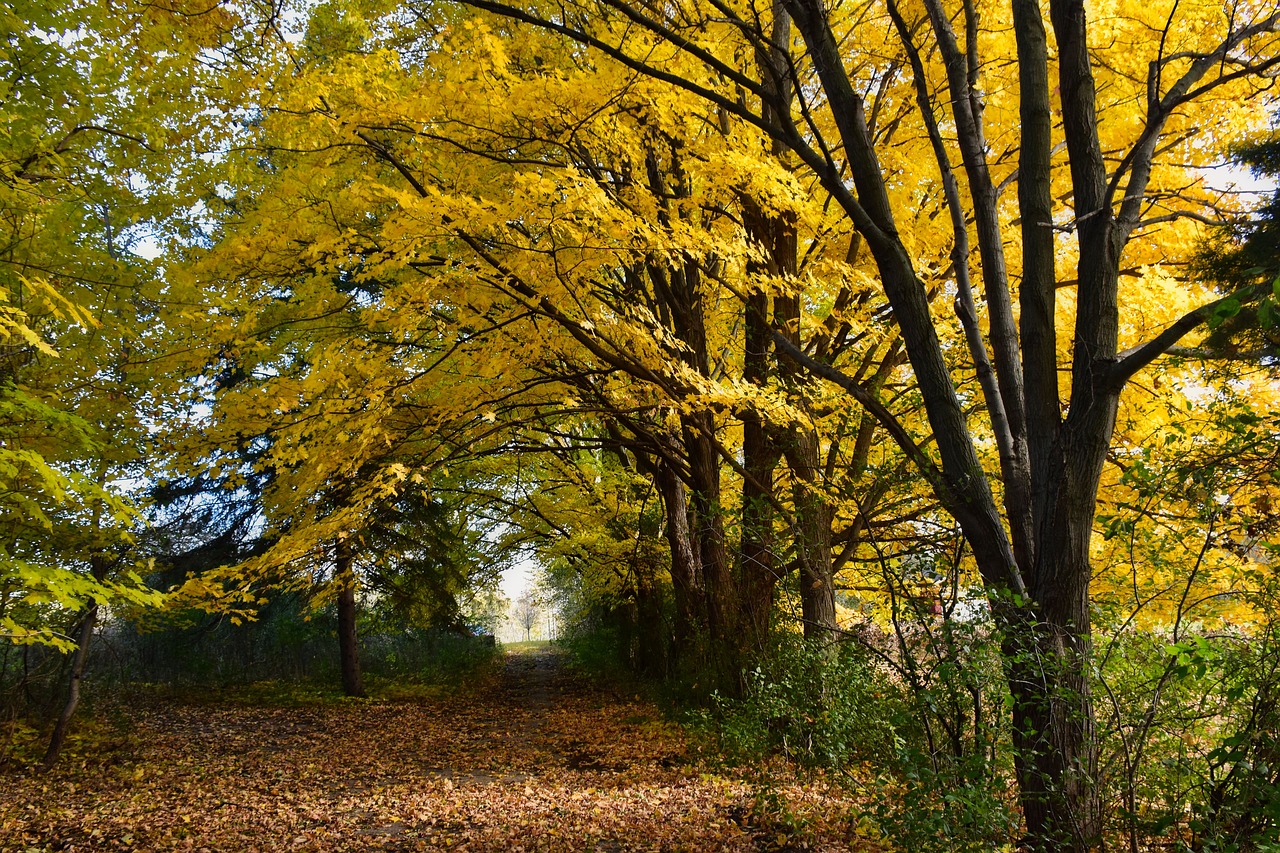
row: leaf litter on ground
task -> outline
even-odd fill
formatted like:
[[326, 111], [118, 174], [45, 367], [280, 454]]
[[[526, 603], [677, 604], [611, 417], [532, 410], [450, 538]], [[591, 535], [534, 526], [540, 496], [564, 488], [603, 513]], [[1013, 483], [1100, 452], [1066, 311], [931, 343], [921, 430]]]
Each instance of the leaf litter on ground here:
[[20, 768], [0, 775], [0, 849], [27, 851], [116, 850], [270, 851], [423, 850], [484, 851], [832, 851], [881, 849], [858, 831], [858, 804], [848, 789], [786, 767], [727, 769], [694, 756], [681, 730], [649, 703], [589, 684], [564, 668], [553, 653], [508, 654], [503, 665], [477, 685], [435, 697], [335, 701], [286, 706], [152, 697], [130, 703], [131, 738], [106, 755], [89, 753], [44, 775]]

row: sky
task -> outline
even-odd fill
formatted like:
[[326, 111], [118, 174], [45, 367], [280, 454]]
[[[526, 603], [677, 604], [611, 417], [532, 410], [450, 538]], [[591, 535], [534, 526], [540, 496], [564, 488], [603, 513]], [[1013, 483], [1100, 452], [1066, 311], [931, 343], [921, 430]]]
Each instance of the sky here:
[[513, 602], [529, 587], [533, 584], [536, 565], [528, 561], [521, 561], [511, 568], [503, 571], [500, 585], [503, 595]]

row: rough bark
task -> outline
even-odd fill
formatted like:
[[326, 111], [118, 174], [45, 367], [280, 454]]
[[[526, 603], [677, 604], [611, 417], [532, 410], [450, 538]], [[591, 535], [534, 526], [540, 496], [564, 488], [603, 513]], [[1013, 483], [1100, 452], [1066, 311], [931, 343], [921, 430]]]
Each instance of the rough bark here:
[[347, 696], [360, 697], [365, 695], [362, 680], [358, 647], [356, 594], [356, 582], [354, 572], [354, 546], [348, 537], [339, 537], [335, 545], [335, 583], [338, 589], [337, 598], [338, 633], [341, 679], [344, 692]]
[[660, 460], [657, 467], [656, 480], [663, 501], [666, 519], [666, 535], [670, 551], [672, 584], [675, 607], [674, 636], [674, 650], [677, 658], [682, 661], [701, 658], [696, 646], [702, 633], [701, 572], [690, 529], [690, 514], [685, 486], [676, 472], [666, 460]]
[[798, 564], [804, 636], [810, 639], [828, 641], [834, 640], [838, 626], [836, 619], [832, 551], [832, 536], [833, 510], [821, 491], [822, 479], [819, 463], [819, 447], [816, 432], [797, 430], [787, 451], [788, 464], [796, 479], [794, 494], [796, 559]]
[[[780, 439], [789, 468], [795, 480], [793, 492], [794, 522], [792, 531], [798, 570], [804, 634], [807, 638], [829, 640], [834, 638], [837, 626], [834, 597], [834, 569], [832, 559], [832, 525], [834, 513], [822, 490], [824, 478], [819, 437], [815, 429], [796, 426], [781, 432]], [[779, 297], [775, 309], [776, 323], [782, 335], [799, 349], [799, 299]], [[783, 357], [778, 364], [785, 381], [796, 385], [804, 370], [792, 359]]]
[[[762, 648], [768, 634], [777, 576], [774, 551], [774, 474], [779, 455], [763, 418], [752, 409], [743, 413], [743, 466], [746, 474], [742, 486], [742, 533], [738, 556], [738, 579], [742, 612], [743, 644], [748, 648]], [[745, 319], [745, 349], [744, 380], [759, 386], [765, 385], [768, 377], [769, 333], [767, 294], [757, 293], [749, 296]]]
[[690, 464], [692, 516], [694, 520], [694, 541], [702, 573], [704, 614], [708, 647], [715, 682], [722, 691], [735, 694], [740, 690], [741, 652], [738, 591], [734, 579], [720, 502], [720, 457], [712, 439], [713, 419], [709, 413], [694, 413], [684, 416], [684, 441]]
[[[784, 455], [797, 481], [794, 499], [793, 543], [799, 568], [803, 626], [806, 637], [830, 636], [836, 627], [831, 538], [832, 511], [821, 495], [820, 447], [814, 430], [775, 428], [766, 432], [767, 425], [745, 418], [750, 445], [758, 455], [744, 455], [750, 475], [752, 460], [776, 465], [779, 454]], [[790, 50], [792, 36], [791, 17], [784, 2], [775, 0], [769, 39], [758, 51], [763, 101], [761, 117], [781, 135], [789, 120], [795, 97]], [[794, 278], [799, 268], [796, 226], [787, 216], [760, 208], [752, 198], [743, 199], [744, 221], [751, 239], [760, 246], [767, 261], [764, 269], [748, 268], [748, 272], [765, 272], [782, 279]], [[747, 379], [762, 385], [766, 376], [764, 366], [752, 361], [757, 352], [767, 348], [768, 298], [762, 294], [753, 294], [747, 302]], [[779, 332], [800, 347], [800, 299], [793, 294], [785, 293], [775, 296], [773, 321]], [[782, 356], [778, 361], [778, 374], [786, 381], [794, 382], [800, 372], [793, 361]], [[773, 156], [786, 157], [786, 147], [775, 137], [772, 147]]]

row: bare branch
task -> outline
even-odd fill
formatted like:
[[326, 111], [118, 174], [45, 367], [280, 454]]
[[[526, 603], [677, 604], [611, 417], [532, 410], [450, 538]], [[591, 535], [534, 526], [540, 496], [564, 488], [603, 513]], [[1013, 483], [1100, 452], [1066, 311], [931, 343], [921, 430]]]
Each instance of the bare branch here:
[[1255, 284], [1243, 288], [1185, 314], [1150, 341], [1118, 354], [1117, 359], [1107, 372], [1103, 380], [1103, 386], [1112, 391], [1118, 391], [1136, 372], [1171, 350], [1182, 337], [1209, 321], [1219, 307], [1233, 300], [1241, 304], [1249, 304], [1257, 301], [1270, 292], [1270, 284]]

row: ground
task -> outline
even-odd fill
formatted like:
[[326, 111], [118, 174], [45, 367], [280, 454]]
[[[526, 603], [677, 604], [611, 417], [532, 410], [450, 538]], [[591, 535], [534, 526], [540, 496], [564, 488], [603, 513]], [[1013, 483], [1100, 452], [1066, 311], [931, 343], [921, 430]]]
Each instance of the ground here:
[[277, 850], [636, 851], [872, 850], [855, 836], [857, 806], [840, 788], [789, 773], [785, 767], [732, 771], [692, 751], [683, 733], [648, 703], [618, 690], [593, 686], [566, 669], [558, 655], [545, 651], [509, 652], [489, 676], [473, 686], [432, 696], [292, 703], [234, 700], [222, 695], [204, 700], [136, 699], [119, 712], [127, 736], [115, 747], [73, 757], [48, 775], [14, 768], [0, 776], [0, 850]]

